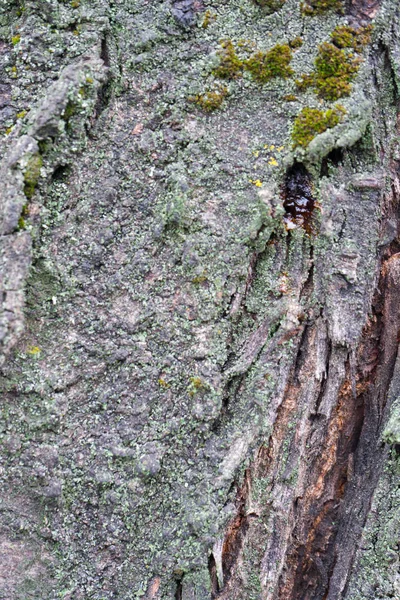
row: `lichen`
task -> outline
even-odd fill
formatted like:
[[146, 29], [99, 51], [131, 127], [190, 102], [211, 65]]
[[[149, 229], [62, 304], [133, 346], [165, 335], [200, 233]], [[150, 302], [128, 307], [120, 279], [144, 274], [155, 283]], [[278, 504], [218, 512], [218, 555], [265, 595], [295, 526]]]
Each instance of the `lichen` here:
[[11, 38], [12, 45], [15, 46], [20, 42], [21, 37], [20, 35], [16, 35]]
[[292, 52], [288, 44], [277, 44], [267, 52], [259, 51], [252, 55], [248, 60], [244, 61], [244, 67], [249, 72], [253, 79], [259, 83], [265, 83], [273, 78], [278, 77], [289, 78], [294, 72], [290, 66], [290, 62], [292, 57]]
[[342, 105], [337, 105], [332, 109], [324, 111], [314, 108], [306, 107], [302, 109], [295, 119], [292, 131], [293, 147], [301, 146], [306, 147], [315, 136], [329, 129], [334, 127], [340, 123], [347, 112]]

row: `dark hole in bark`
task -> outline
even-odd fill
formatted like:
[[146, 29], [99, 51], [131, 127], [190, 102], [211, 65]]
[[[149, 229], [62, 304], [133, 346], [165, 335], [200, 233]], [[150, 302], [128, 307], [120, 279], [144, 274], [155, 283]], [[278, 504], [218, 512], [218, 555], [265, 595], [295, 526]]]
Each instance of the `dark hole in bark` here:
[[174, 596], [174, 600], [182, 600], [183, 591], [182, 578], [182, 577], [177, 581], [175, 594]]
[[344, 154], [342, 149], [338, 148], [331, 151], [323, 160], [321, 166], [321, 174], [320, 172], [321, 177], [330, 177], [330, 168], [334, 167], [338, 167], [343, 162], [344, 158]]
[[70, 173], [70, 167], [67, 165], [61, 165], [57, 166], [52, 175], [52, 180], [55, 181], [65, 181], [69, 175]]
[[209, 574], [210, 572], [211, 588], [211, 598], [214, 599], [218, 594], [220, 590], [219, 589], [219, 584], [218, 580], [216, 562], [213, 554], [211, 554], [209, 558], [208, 564]]
[[295, 163], [288, 171], [282, 188], [281, 195], [283, 199], [283, 205], [286, 213], [284, 219], [287, 230], [301, 227], [309, 234], [314, 233], [313, 226], [313, 214], [315, 207], [315, 201], [312, 191], [312, 182], [311, 177], [304, 165], [300, 163]]

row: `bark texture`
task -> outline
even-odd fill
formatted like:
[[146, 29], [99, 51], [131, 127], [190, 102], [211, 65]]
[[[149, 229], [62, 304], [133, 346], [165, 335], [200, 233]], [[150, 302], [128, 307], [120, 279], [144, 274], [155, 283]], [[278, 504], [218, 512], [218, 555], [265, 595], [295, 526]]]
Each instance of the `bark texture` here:
[[[0, 403], [0, 600], [99, 600], [387, 600], [400, 598], [400, 365], [398, 355], [400, 335], [400, 7], [397, 0], [352, 0], [340, 10], [305, 15], [298, 1], [256, 2], [249, 0], [0, 0], [0, 127], [2, 134], [0, 176]], [[335, 102], [317, 98], [316, 89], [298, 90], [294, 81], [312, 70], [319, 45], [329, 41], [335, 26], [364, 27], [373, 24], [372, 40], [359, 54], [360, 67], [348, 93]], [[243, 66], [257, 51], [292, 42], [291, 76], [258, 83]], [[304, 107], [339, 111], [341, 119], [306, 145], [293, 148], [293, 122]], [[226, 81], [217, 77], [230, 40], [242, 63]], [[212, 112], [207, 112], [208, 91], [224, 101]]]

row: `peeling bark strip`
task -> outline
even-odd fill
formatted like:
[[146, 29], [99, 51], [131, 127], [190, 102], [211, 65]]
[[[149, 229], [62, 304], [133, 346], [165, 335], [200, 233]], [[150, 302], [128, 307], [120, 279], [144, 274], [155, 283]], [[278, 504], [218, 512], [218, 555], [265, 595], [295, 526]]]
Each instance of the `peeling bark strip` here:
[[[373, 312], [364, 330], [356, 358], [347, 355], [344, 364], [344, 380], [338, 389], [337, 400], [329, 417], [319, 410], [330, 385], [330, 378], [337, 379], [338, 373], [329, 369], [329, 359], [326, 367], [327, 377], [315, 391], [315, 397], [321, 396], [315, 404], [315, 412], [309, 412], [307, 425], [301, 433], [301, 421], [291, 442], [293, 454], [307, 448], [307, 463], [303, 466], [292, 507], [286, 506], [287, 525], [275, 518], [274, 528], [278, 529], [277, 546], [269, 550], [262, 562], [261, 571], [265, 573], [266, 593], [271, 579], [271, 563], [266, 559], [268, 555], [281, 556], [279, 585], [276, 591], [274, 584], [266, 597], [284, 600], [308, 600], [341, 598], [345, 588], [386, 451], [380, 443], [384, 416], [388, 411], [386, 400], [397, 354], [400, 331], [400, 314], [398, 310], [398, 299], [400, 295], [400, 253], [393, 254], [396, 246], [385, 251], [379, 282], [373, 303]], [[274, 474], [279, 472], [290, 419], [301, 411], [302, 395], [314, 369], [315, 335], [309, 329], [301, 348], [302, 360], [302, 366], [296, 372], [294, 383], [287, 388], [284, 400], [280, 407], [268, 447], [261, 447], [251, 468], [246, 471], [245, 481], [237, 496], [237, 516], [230, 524], [225, 536], [223, 557], [224, 573], [224, 589], [219, 598], [236, 597], [236, 588], [243, 584], [241, 566], [245, 547], [251, 545], [250, 532], [255, 538], [260, 535], [256, 528], [249, 532], [248, 520], [251, 516], [261, 521], [266, 507], [254, 510], [252, 494], [257, 481], [268, 479], [270, 493], [276, 484]], [[286, 538], [288, 543], [284, 553], [278, 554]]]

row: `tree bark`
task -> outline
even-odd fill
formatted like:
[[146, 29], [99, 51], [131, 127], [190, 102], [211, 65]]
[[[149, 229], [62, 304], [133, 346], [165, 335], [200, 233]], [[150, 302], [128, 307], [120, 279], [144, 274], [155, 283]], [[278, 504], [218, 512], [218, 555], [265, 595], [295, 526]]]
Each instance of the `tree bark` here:
[[[0, 177], [0, 392], [0, 599], [129, 600], [386, 600], [400, 597], [400, 497], [399, 493], [400, 397], [400, 248], [399, 181], [400, 7], [397, 0], [337, 2], [257, 2], [250, 0], [0, 0], [0, 126], [2, 131]], [[336, 45], [334, 51], [355, 70], [328, 95], [315, 76], [321, 45], [332, 42], [337, 27], [353, 27], [353, 47]], [[306, 107], [313, 109], [311, 138], [296, 144], [296, 123]], [[291, 61], [270, 66], [268, 51], [275, 47]], [[373, 24], [370, 41], [354, 42]], [[307, 87], [295, 83], [303, 74], [312, 74]], [[337, 119], [318, 130], [317, 119]]]

